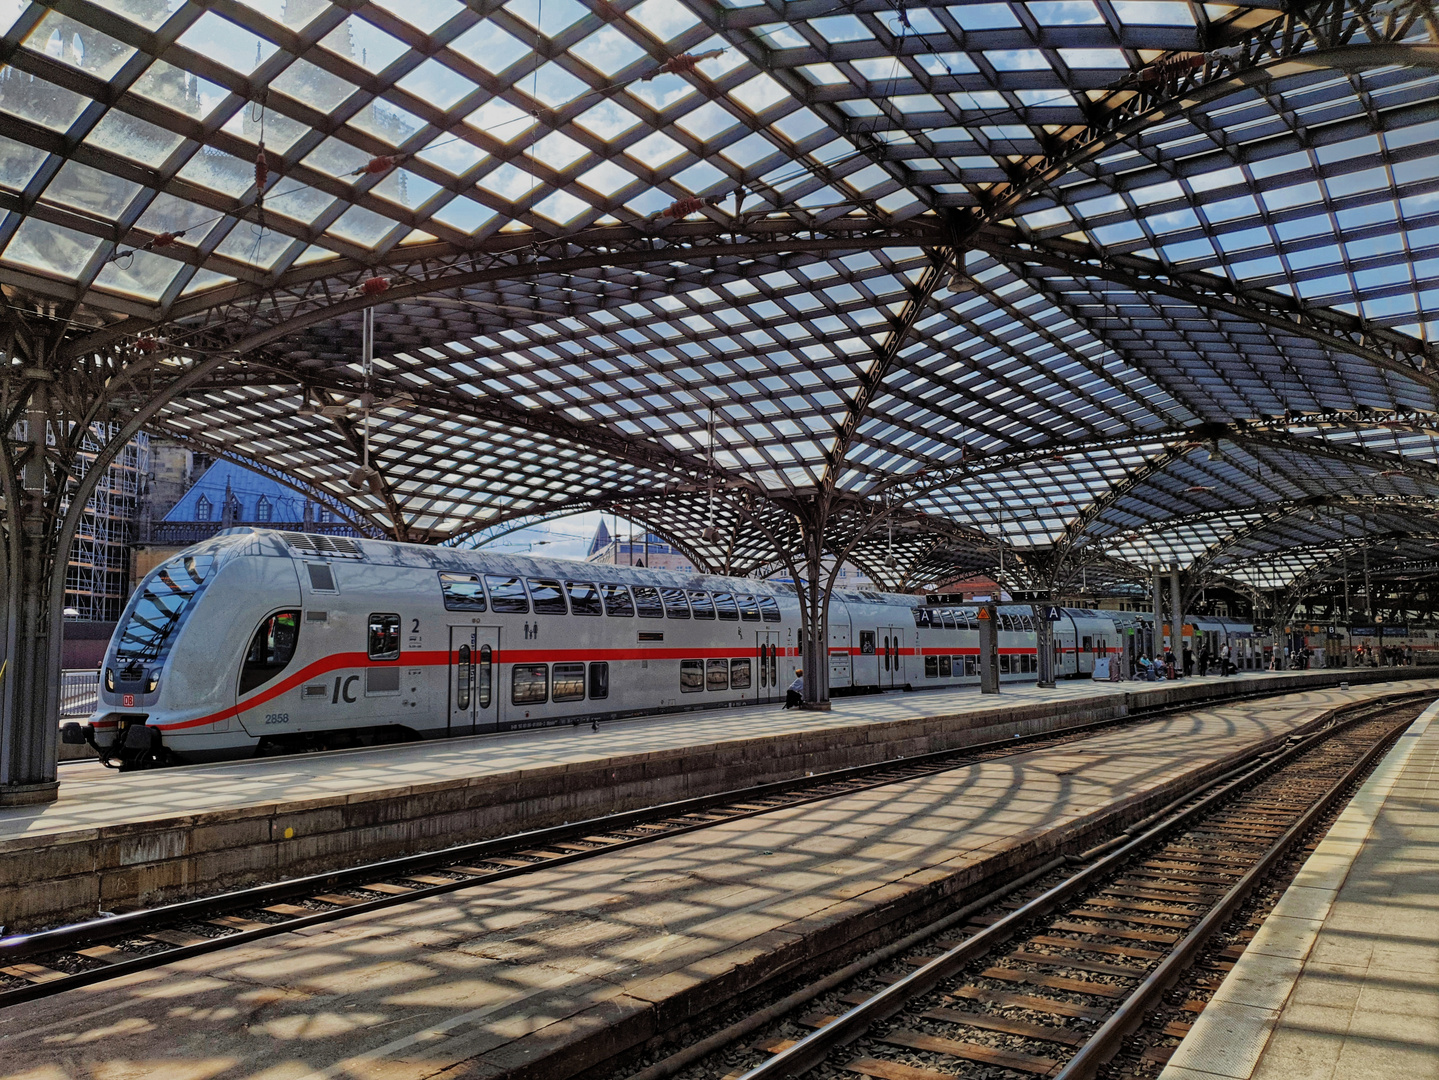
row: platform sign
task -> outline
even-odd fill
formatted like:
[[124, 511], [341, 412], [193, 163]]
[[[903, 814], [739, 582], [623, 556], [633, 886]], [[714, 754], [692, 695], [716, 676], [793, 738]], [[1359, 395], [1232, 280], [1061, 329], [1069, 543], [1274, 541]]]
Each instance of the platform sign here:
[[1061, 620], [1061, 612], [1059, 608], [1055, 606], [1048, 606], [1046, 613], [1046, 619], [1051, 622], [1056, 622]]
[[987, 621], [990, 619], [989, 608], [982, 606], [978, 609], [977, 616], [979, 620]]

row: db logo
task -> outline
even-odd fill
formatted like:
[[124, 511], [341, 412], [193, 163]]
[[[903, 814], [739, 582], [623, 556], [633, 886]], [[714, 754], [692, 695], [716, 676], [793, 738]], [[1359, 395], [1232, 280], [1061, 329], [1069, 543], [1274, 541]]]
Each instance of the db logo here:
[[125, 694], [123, 697], [123, 706], [128, 707], [133, 707], [135, 703], [135, 699], [133, 694]]

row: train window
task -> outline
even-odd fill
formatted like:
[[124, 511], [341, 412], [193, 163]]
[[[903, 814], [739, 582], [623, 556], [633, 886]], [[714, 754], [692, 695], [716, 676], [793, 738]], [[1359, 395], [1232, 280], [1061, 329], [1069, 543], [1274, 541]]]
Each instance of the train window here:
[[602, 608], [599, 592], [592, 583], [584, 582], [566, 581], [566, 586], [569, 596], [571, 613], [575, 615], [589, 615], [598, 616], [602, 614]]
[[972, 655], [966, 655], [964, 658], [964, 675], [967, 677], [975, 677], [978, 673], [978, 658]]
[[883, 639], [883, 666], [885, 671], [891, 670], [891, 638], [886, 634]]
[[455, 700], [456, 708], [460, 710], [466, 710], [470, 707], [472, 672], [472, 663], [471, 648], [469, 644], [463, 644], [458, 648], [455, 668], [456, 674], [456, 691]]
[[332, 592], [337, 591], [332, 569], [327, 563], [306, 563], [312, 591], [323, 592]]
[[545, 703], [548, 698], [548, 667], [543, 664], [515, 664], [512, 670], [512, 703], [517, 705]]
[[999, 669], [1001, 674], [1007, 674], [1011, 673], [1011, 657], [1007, 654], [1001, 654], [999, 658]]
[[487, 575], [485, 581], [488, 590], [493, 613], [512, 613], [529, 614], [529, 602], [523, 581], [518, 578]]
[[485, 612], [487, 608], [485, 593], [478, 574], [439, 572], [439, 579], [442, 591], [444, 606], [448, 610]]
[[777, 602], [773, 597], [765, 596], [758, 599], [762, 618], [764, 622], [781, 622], [781, 615]]
[[686, 591], [695, 620], [714, 620], [716, 616], [712, 599], [706, 591]]
[[704, 660], [681, 660], [680, 679], [681, 691], [685, 693], [699, 692], [703, 690], [705, 677], [704, 670]]
[[586, 669], [584, 663], [555, 663], [553, 667], [553, 698], [554, 702], [581, 700], [585, 699], [586, 679]]
[[492, 697], [492, 663], [493, 653], [490, 645], [482, 645], [479, 651], [479, 662], [475, 667], [476, 681], [476, 693], [478, 708], [485, 709], [491, 705]]
[[711, 659], [707, 661], [706, 678], [707, 689], [711, 691], [723, 691], [728, 689], [728, 662], [723, 659]]
[[1093, 637], [1085, 635], [1082, 639], [1082, 643], [1081, 647], [1082, 651], [1093, 651]]
[[566, 614], [567, 610], [564, 596], [558, 581], [553, 579], [529, 579], [529, 585], [535, 613]]
[[396, 660], [400, 655], [401, 617], [397, 614], [371, 613], [368, 622], [368, 657], [373, 660]]
[[267, 683], [282, 671], [292, 659], [298, 642], [300, 614], [299, 610], [286, 610], [269, 615], [260, 624], [253, 636], [242, 667], [239, 689], [241, 695]]
[[860, 631], [860, 651], [861, 655], [874, 655], [876, 651], [876, 635], [874, 631]]
[[936, 656], [927, 656], [924, 658], [925, 678], [937, 678], [939, 674], [939, 658]]
[[951, 610], [947, 609], [943, 609], [940, 613], [943, 628], [950, 629], [956, 628], [955, 613]]
[[733, 594], [727, 593], [714, 593], [715, 605], [720, 619], [728, 621], [739, 621], [739, 613]]
[[752, 668], [750, 659], [731, 659], [730, 664], [729, 680], [731, 689], [748, 689], [751, 685], [752, 676], [751, 672]]
[[660, 590], [654, 587], [637, 586], [633, 589], [637, 612], [640, 618], [662, 618], [665, 613], [665, 607], [660, 596]]
[[[628, 587], [621, 584], [609, 584], [601, 583], [600, 588], [603, 598], [605, 614], [611, 617], [633, 617], [635, 613], [635, 604]], [[658, 608], [658, 598], [656, 594], [654, 600]], [[656, 617], [661, 612], [655, 611]]]
[[952, 676], [952, 661], [950, 656], [946, 655], [942, 655], [938, 657], [938, 677], [943, 678], [947, 678]]
[[752, 596], [740, 595], [738, 599], [742, 621], [760, 621], [761, 617], [756, 598]]
[[777, 646], [771, 645], [769, 651], [770, 682], [772, 686], [778, 687], [777, 656]]
[[593, 700], [600, 700], [608, 698], [609, 676], [609, 666], [607, 662], [595, 662], [588, 665], [589, 684], [589, 697]]

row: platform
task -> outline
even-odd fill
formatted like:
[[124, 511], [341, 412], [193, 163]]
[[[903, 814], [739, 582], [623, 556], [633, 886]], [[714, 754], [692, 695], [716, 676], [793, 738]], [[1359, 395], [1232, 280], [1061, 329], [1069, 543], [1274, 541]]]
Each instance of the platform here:
[[83, 989], [0, 1012], [0, 1074], [32, 1080], [87, 1080], [99, 1076], [221, 1080], [369, 1077], [402, 1080], [508, 1077], [559, 1080], [778, 975], [787, 977], [848, 957], [849, 951], [933, 918], [941, 904], [979, 894], [1060, 852], [1092, 843], [1101, 827], [1151, 812], [1199, 775], [1216, 775], [1258, 745], [1276, 745], [1340, 705], [1402, 689], [1439, 691], [1439, 680], [1412, 680], [1400, 686], [1326, 690], [1173, 714], [1133, 728], [727, 824], [508, 881], [473, 888], [145, 972], [119, 983]]
[[326, 869], [829, 770], [1113, 719], [1156, 708], [1287, 689], [1336, 685], [1340, 681], [1406, 681], [1413, 668], [1253, 674], [1158, 683], [1069, 681], [1052, 690], [1011, 683], [995, 698], [969, 688], [836, 699], [830, 712], [786, 711], [774, 705], [665, 715], [579, 728], [565, 728], [121, 774], [92, 763], [63, 766], [59, 799], [51, 804], [0, 809], [0, 923], [16, 931]]
[[1161, 1075], [1160, 1080], [1380, 1080], [1439, 1076], [1439, 723], [1439, 705], [1417, 718], [1349, 803], [1244, 952]]

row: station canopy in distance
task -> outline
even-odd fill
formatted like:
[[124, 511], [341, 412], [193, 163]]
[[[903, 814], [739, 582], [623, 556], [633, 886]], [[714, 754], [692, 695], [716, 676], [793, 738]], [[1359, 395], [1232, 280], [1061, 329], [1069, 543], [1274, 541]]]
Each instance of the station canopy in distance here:
[[[1428, 573], [1435, 565], [1439, 189], [1436, 28], [1431, 8], [1404, 0], [1268, 7], [1139, 0], [1042, 0], [926, 6], [881, 0], [469, 0], [208, 0], [68, 0], [57, 8], [0, 0], [0, 276], [11, 317], [62, 328], [68, 353], [148, 366], [147, 392], [167, 397], [149, 427], [283, 476], [376, 535], [470, 543], [521, 525], [601, 507], [664, 532], [706, 568], [740, 574], [778, 568], [799, 514], [876, 578], [904, 590], [982, 570], [1017, 588], [1136, 582], [1156, 563], [1263, 592], [1315, 587], [1362, 545], [1378, 571]], [[373, 369], [362, 364], [364, 311], [373, 311]], [[165, 389], [218, 356], [189, 386]]]

